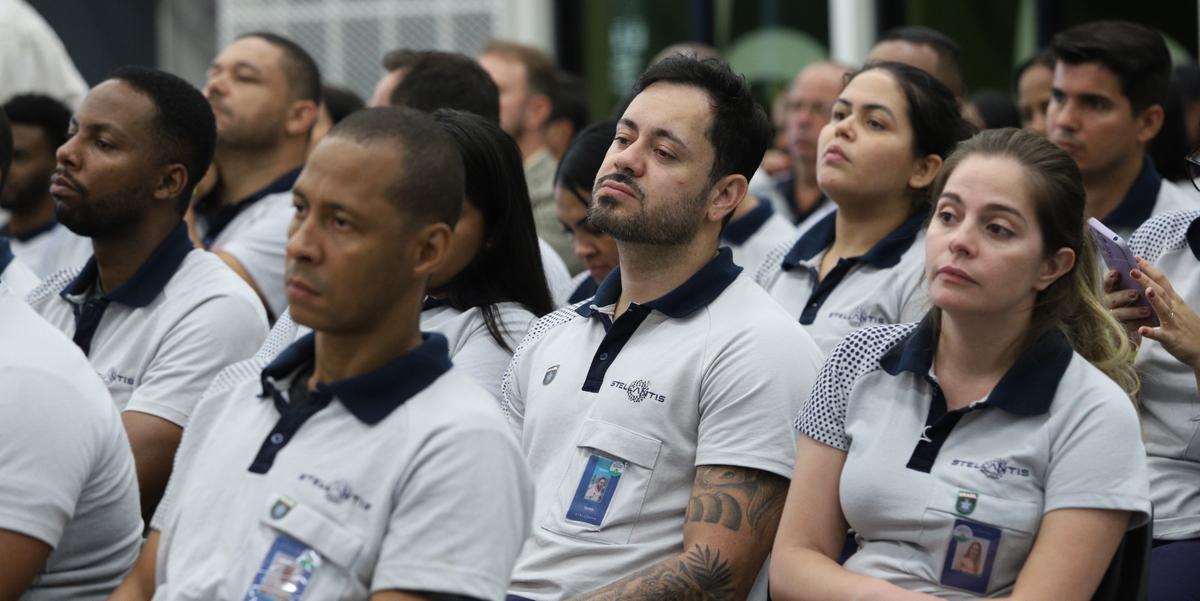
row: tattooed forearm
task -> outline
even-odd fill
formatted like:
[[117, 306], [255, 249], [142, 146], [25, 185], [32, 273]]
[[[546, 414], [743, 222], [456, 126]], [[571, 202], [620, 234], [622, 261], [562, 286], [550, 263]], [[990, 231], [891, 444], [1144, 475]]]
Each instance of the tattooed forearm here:
[[673, 557], [578, 599], [589, 601], [642, 600], [723, 601], [734, 599], [733, 573], [728, 561], [708, 546], [696, 545], [684, 555]]
[[788, 481], [778, 476], [757, 470], [719, 466], [700, 466], [697, 470], [692, 497], [687, 515], [687, 521], [719, 524], [735, 532], [742, 529], [774, 531], [786, 496]]

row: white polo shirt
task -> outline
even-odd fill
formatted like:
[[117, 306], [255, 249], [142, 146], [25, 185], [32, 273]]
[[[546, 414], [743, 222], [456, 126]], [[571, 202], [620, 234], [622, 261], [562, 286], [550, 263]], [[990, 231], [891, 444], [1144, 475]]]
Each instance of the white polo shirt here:
[[[1143, 338], [1134, 364], [1141, 376], [1141, 416], [1150, 472], [1150, 487], [1155, 510], [1153, 531], [1155, 539], [1176, 540], [1200, 537], [1200, 394], [1197, 390], [1194, 372], [1167, 352], [1159, 342]], [[1145, 222], [1130, 239], [1130, 246], [1134, 254], [1156, 265], [1166, 275], [1174, 289], [1193, 310], [1200, 311], [1200, 210], [1161, 214]]]
[[255, 583], [266, 591], [304, 575], [310, 578], [302, 593], [306, 601], [362, 599], [382, 590], [425, 591], [489, 599], [502, 598], [515, 560], [529, 529], [532, 489], [527, 470], [495, 400], [450, 363], [444, 337], [428, 333], [419, 347], [362, 376], [318, 386], [305, 402], [293, 399], [293, 379], [304, 389], [314, 358], [314, 337], [310, 333], [285, 350], [257, 376], [242, 377], [226, 389], [204, 398], [183, 438], [170, 484], [151, 525], [161, 532], [157, 561], [155, 600], [196, 599], [242, 599]]
[[0, 282], [7, 286], [16, 296], [23, 298], [40, 284], [39, 278], [20, 260], [16, 258], [10, 248], [8, 239], [0, 236]]
[[900, 323], [917, 320], [930, 308], [924, 282], [924, 224], [929, 211], [917, 211], [860, 257], [840, 259], [835, 267], [822, 279], [818, 279], [821, 260], [835, 240], [836, 211], [828, 215], [792, 243], [777, 247], [760, 267], [755, 278], [788, 313], [797, 318], [824, 353], [828, 354], [846, 335], [864, 326]]
[[[1132, 511], [1131, 528], [1146, 523], [1150, 510], [1146, 463], [1134, 404], [1115, 383], [1074, 351], [1057, 331], [1025, 350], [987, 397], [959, 410], [949, 412], [932, 370], [935, 335], [929, 318], [917, 324], [884, 325], [861, 329], [849, 335], [830, 355], [795, 426], [806, 436], [847, 453], [840, 481], [840, 498], [845, 519], [856, 532], [860, 549], [844, 564], [847, 569], [945, 599], [972, 599], [1009, 593], [1028, 555], [1045, 513], [1061, 508], [1090, 508]], [[967, 555], [977, 542], [979, 562], [972, 567]]]
[[[215, 375], [225, 366], [251, 356], [267, 335], [267, 323], [261, 303], [249, 286], [213, 254], [194, 248], [182, 223], [175, 228], [127, 282], [115, 290], [97, 294], [98, 270], [94, 257], [81, 269], [58, 271], [27, 297], [34, 309], [83, 348], [120, 410], [147, 413], [185, 427], [192, 409]], [[86, 335], [88, 323], [97, 324], [89, 342]]]
[[[721, 249], [717, 257], [675, 290], [645, 305], [633, 304], [616, 321], [612, 319], [621, 288], [619, 268], [606, 277], [591, 302], [559, 310], [537, 321], [515, 355], [503, 384], [505, 406], [534, 477], [537, 494], [533, 533], [514, 572], [510, 593], [535, 600], [560, 599], [586, 593], [683, 551], [683, 527], [697, 465], [726, 465], [750, 468], [790, 478], [794, 454], [794, 434], [786, 425], [809, 391], [821, 355], [806, 333], [733, 264], [729, 249]], [[603, 476], [609, 495], [599, 504], [582, 495]]]
[[12, 251], [39, 279], [47, 277], [53, 273], [62, 269], [81, 267], [93, 253], [92, 244], [90, 238], [77, 235], [59, 223], [53, 222], [41, 230], [21, 237], [12, 236], [10, 240]]
[[44, 567], [21, 599], [27, 601], [58, 600], [101, 600], [107, 598], [136, 560], [141, 543], [142, 522], [132, 454], [120, 419], [105, 388], [79, 350], [68, 339], [44, 321], [17, 296], [0, 283], [0, 328], [5, 342], [0, 345], [0, 528], [40, 540], [53, 548]]
[[1151, 159], [1147, 154], [1142, 169], [1119, 205], [1101, 220], [1104, 224], [1127, 241], [1137, 228], [1153, 216], [1169, 212], [1200, 209], [1200, 196], [1190, 183], [1178, 184], [1162, 179]]
[[759, 204], [753, 209], [742, 217], [727, 224], [721, 234], [722, 242], [731, 248], [734, 263], [748, 270], [756, 270], [771, 252], [782, 244], [787, 244], [793, 241], [796, 235], [796, 227], [774, 211], [770, 202], [765, 199], [759, 199]]

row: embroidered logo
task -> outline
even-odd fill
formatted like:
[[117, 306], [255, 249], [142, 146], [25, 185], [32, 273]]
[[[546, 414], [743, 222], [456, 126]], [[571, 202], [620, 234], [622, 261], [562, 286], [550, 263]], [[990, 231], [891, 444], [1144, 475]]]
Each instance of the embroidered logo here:
[[130, 376], [119, 373], [115, 367], [103, 373], [98, 373], [106, 385], [117, 383], [130, 386], [136, 385], [135, 378]]
[[865, 324], [878, 325], [891, 323], [885, 316], [876, 315], [869, 312], [870, 304], [862, 304], [846, 312], [834, 311], [829, 313], [829, 317], [835, 319], [841, 319], [847, 321], [852, 327], [857, 328], [861, 327]]
[[310, 483], [324, 491], [326, 499], [335, 504], [339, 504], [349, 501], [355, 506], [363, 510], [371, 510], [371, 504], [354, 492], [349, 483], [342, 480], [327, 482], [316, 476], [305, 473], [298, 476], [301, 481]]
[[640, 403], [649, 398], [662, 403], [666, 400], [665, 396], [656, 393], [650, 390], [651, 385], [649, 381], [640, 379], [628, 384], [615, 380], [611, 382], [610, 386], [625, 391], [628, 399], [632, 402], [636, 403]]
[[1014, 465], [1010, 465], [1007, 460], [997, 458], [982, 462], [960, 459], [953, 459], [949, 465], [953, 466], [968, 469], [976, 470], [992, 480], [999, 480], [1008, 475], [1022, 477], [1030, 477], [1030, 469]]
[[285, 497], [280, 497], [273, 505], [270, 511], [270, 516], [277, 521], [287, 515], [295, 504], [295, 502]]
[[549, 385], [555, 378], [560, 365], [556, 364], [547, 369], [543, 377], [542, 383], [544, 387], [545, 386]]
[[984, 462], [978, 466], [979, 471], [990, 479], [997, 480], [1001, 479], [1005, 474], [1008, 467], [1006, 461], [1001, 459], [993, 459]]
[[962, 515], [969, 515], [975, 511], [978, 501], [978, 494], [966, 491], [959, 491], [957, 501], [955, 507], [956, 512]]

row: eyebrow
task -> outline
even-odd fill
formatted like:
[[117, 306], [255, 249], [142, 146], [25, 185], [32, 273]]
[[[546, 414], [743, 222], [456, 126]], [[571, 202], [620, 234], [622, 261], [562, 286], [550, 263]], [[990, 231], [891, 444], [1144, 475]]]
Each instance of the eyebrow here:
[[[652, 137], [659, 138], [665, 138], [686, 149], [688, 146], [684, 141], [671, 131], [663, 128], [653, 128], [650, 133]], [[631, 119], [624, 117], [620, 119], [620, 124], [629, 128], [636, 132], [640, 131], [638, 125]]]
[[124, 131], [112, 123], [104, 122], [96, 122], [90, 123], [85, 126], [81, 124], [76, 116], [72, 116], [69, 122], [69, 126], [73, 127], [77, 130], [81, 129], [85, 129], [89, 131], [114, 134], [118, 136], [125, 136]]
[[[1012, 215], [1024, 222], [1027, 220], [1021, 212], [1014, 208], [1004, 204], [993, 202], [989, 202], [984, 205], [983, 212], [998, 212]], [[960, 196], [952, 192], [943, 192], [939, 199], [944, 199], [949, 200], [958, 204], [964, 204]]]
[[262, 73], [262, 70], [255, 64], [242, 60], [234, 62], [226, 67], [215, 61], [210, 64], [210, 69], [223, 69], [227, 68], [231, 70], [247, 69], [254, 72], [257, 75]]
[[[890, 108], [881, 104], [875, 103], [866, 103], [862, 105], [862, 109], [866, 111], [880, 111], [886, 114], [894, 121], [899, 121]], [[854, 103], [844, 98], [838, 98], [834, 104], [843, 104], [848, 105], [851, 109], [854, 107]]]

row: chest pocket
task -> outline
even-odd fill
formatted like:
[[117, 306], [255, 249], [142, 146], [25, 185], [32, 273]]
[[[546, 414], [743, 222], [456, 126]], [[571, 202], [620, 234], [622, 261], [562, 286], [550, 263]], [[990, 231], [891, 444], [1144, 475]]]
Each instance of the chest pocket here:
[[[573, 454], [546, 515], [542, 516], [541, 528], [570, 537], [609, 544], [628, 544], [641, 512], [661, 448], [661, 441], [605, 421], [589, 419], [582, 423]], [[619, 477], [606, 493], [597, 490], [595, 474], [605, 465], [610, 473], [614, 463], [619, 466]], [[590, 508], [603, 507], [589, 518], [580, 516], [580, 508], [585, 505]]]
[[293, 539], [316, 552], [321, 559], [303, 590], [303, 598], [339, 599], [345, 596], [354, 578], [352, 567], [363, 546], [362, 538], [335, 521], [305, 504], [298, 503], [281, 495], [275, 495], [261, 516], [257, 535], [260, 539], [255, 547], [267, 550], [265, 556], [249, 558], [255, 563], [255, 571], [250, 580], [242, 584], [242, 595], [260, 575], [265, 579], [274, 576], [267, 573], [273, 567], [270, 561], [271, 551], [281, 536]]
[[932, 583], [938, 583], [954, 536], [956, 522], [963, 520], [999, 529], [1000, 536], [987, 587], [988, 596], [1006, 589], [1013, 585], [1028, 556], [1041, 521], [1042, 513], [1041, 498], [1036, 502], [1002, 498], [989, 494], [980, 494], [974, 499], [960, 497], [960, 493], [970, 491], [944, 484], [937, 484], [924, 512], [918, 551], [913, 558], [915, 564], [911, 567], [917, 575]]

